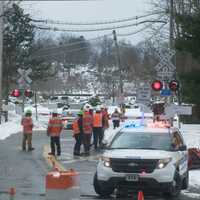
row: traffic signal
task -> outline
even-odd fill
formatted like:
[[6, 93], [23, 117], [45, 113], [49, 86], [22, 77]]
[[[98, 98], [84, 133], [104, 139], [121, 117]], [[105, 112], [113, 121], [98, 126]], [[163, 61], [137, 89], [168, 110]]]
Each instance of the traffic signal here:
[[25, 89], [24, 95], [29, 98], [33, 97], [34, 94], [33, 91], [32, 91], [28, 89], [26, 91]]
[[151, 85], [151, 86], [154, 91], [158, 91], [162, 90], [163, 86], [163, 83], [161, 81], [157, 80], [155, 80]]
[[16, 89], [14, 89], [11, 93], [10, 95], [14, 97], [18, 97], [22, 95], [21, 94], [20, 90]]
[[177, 91], [179, 87], [179, 82], [175, 80], [171, 80], [173, 81], [170, 81], [169, 85], [169, 89], [173, 91]]

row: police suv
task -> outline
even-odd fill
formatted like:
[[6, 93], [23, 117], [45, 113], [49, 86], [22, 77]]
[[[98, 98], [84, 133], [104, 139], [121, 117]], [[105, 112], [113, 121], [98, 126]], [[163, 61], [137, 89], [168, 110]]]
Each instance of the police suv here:
[[187, 189], [189, 180], [188, 173], [188, 152], [182, 136], [178, 128], [163, 126], [153, 123], [151, 125], [145, 126], [134, 124], [130, 124], [121, 129], [112, 140], [101, 157], [97, 166], [97, 170], [94, 176], [94, 181], [93, 183], [96, 193], [102, 196], [108, 196], [113, 193], [115, 189], [124, 192], [128, 192], [129, 190], [158, 191], [169, 196], [174, 197], [178, 196], [182, 189]]

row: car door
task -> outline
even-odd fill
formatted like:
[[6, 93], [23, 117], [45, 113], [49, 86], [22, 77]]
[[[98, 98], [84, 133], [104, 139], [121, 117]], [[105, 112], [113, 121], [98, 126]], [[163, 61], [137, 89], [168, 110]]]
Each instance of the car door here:
[[175, 131], [173, 134], [173, 140], [175, 148], [175, 152], [176, 150], [178, 154], [178, 161], [177, 163], [179, 167], [179, 171], [180, 175], [184, 174], [187, 171], [188, 167], [188, 156], [187, 149], [185, 149], [183, 148], [187, 146], [185, 144], [183, 138], [179, 131]]

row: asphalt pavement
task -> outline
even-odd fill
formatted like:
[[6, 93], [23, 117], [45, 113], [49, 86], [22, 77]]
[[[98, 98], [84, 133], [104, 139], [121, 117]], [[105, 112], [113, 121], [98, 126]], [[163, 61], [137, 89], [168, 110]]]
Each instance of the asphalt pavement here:
[[[41, 132], [35, 132], [33, 136], [33, 145], [35, 148], [35, 150], [31, 152], [25, 152], [21, 151], [22, 133], [15, 134], [4, 140], [0, 142], [0, 188], [0, 200], [45, 200], [45, 177], [48, 172], [50, 168], [43, 157], [44, 146], [49, 143], [49, 138], [47, 137], [45, 132], [39, 131]], [[71, 131], [63, 131], [61, 141], [62, 155], [60, 159], [60, 163], [67, 169], [73, 168], [80, 173], [80, 181], [81, 199], [90, 200], [94, 200], [101, 199], [95, 192], [93, 188], [93, 176], [96, 170], [96, 166], [101, 152], [95, 152], [93, 149], [91, 152], [91, 156], [87, 157], [73, 157], [73, 150], [74, 140], [71, 135]], [[195, 194], [200, 194], [199, 190], [194, 188], [188, 188], [190, 189], [185, 191], [181, 195], [177, 200], [192, 200], [200, 198], [195, 198]], [[153, 196], [145, 196], [145, 200], [163, 200], [163, 197]], [[12, 196], [6, 192], [13, 186], [16, 190], [16, 195]], [[132, 196], [128, 198], [124, 199], [120, 198], [120, 200], [124, 200], [137, 199], [137, 194], [131, 194]], [[115, 194], [105, 200], [111, 200], [116, 199]], [[194, 198], [190, 197], [193, 192]]]
[[[22, 133], [15, 134], [0, 142], [0, 175], [1, 173], [0, 180], [0, 200], [11, 200], [9, 199], [18, 200], [41, 200], [45, 199], [45, 185], [44, 178], [48, 171], [48, 167], [44, 160], [42, 156], [43, 148], [44, 144], [48, 143], [48, 139], [44, 132], [38, 132], [33, 134], [33, 145], [35, 148], [35, 150], [31, 152], [25, 152], [21, 150]], [[16, 188], [16, 195], [12, 196], [7, 193], [11, 187]]]

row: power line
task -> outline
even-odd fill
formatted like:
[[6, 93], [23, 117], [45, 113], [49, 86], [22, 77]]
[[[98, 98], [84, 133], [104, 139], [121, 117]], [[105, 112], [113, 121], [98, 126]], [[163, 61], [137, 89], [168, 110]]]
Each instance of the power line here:
[[53, 20], [45, 19], [47, 20], [37, 19], [31, 19], [31, 21], [39, 23], [43, 23], [57, 25], [76, 25], [80, 26], [91, 25], [103, 25], [116, 23], [120, 23], [130, 21], [137, 20], [142, 18], [149, 17], [153, 15], [161, 14], [164, 12], [153, 12], [155, 13], [150, 13], [145, 15], [132, 17], [121, 19], [112, 20], [106, 21], [87, 22], [69, 22], [65, 21], [67, 22]]
[[88, 41], [92, 41], [95, 40], [93, 41], [101, 39], [105, 37], [111, 36], [113, 34], [111, 33], [109, 34], [107, 34], [100, 36], [85, 40], [76, 42], [72, 42], [72, 43], [60, 46], [49, 47], [44, 49], [40, 49], [42, 50], [37, 51], [37, 54], [39, 54], [43, 52], [41, 51], [52, 50], [58, 49], [62, 48], [71, 47], [75, 45], [84, 43]]
[[114, 26], [99, 28], [89, 29], [66, 29], [54, 27], [40, 26], [35, 25], [35, 28], [42, 30], [47, 30], [66, 32], [90, 32], [103, 31], [119, 29], [126, 28], [134, 26], [137, 26], [141, 24], [150, 22], [151, 23], [166, 23], [166, 21], [160, 20], [145, 20], [140, 22], [128, 24], [124, 25]]
[[[146, 26], [136, 31], [127, 33], [118, 33], [117, 35], [120, 37], [129, 36], [134, 35], [147, 29], [151, 27], [152, 27], [153, 23], [151, 23]], [[163, 16], [162, 16], [158, 19], [160, 20]]]
[[[54, 51], [56, 52], [43, 54], [41, 55], [40, 53], [42, 52], [39, 52], [39, 53], [40, 55], [38, 55], [34, 56], [38, 58], [43, 57], [47, 57], [53, 55], [60, 55], [61, 53], [57, 51]], [[69, 50], [67, 50], [62, 54], [66, 53], [70, 53], [80, 51], [85, 49], [89, 49], [91, 47], [89, 46], [85, 47], [82, 47]], [[160, 30], [167, 24], [162, 24], [157, 30], [156, 28], [155, 34], [154, 34], [150, 37], [147, 39], [151, 40], [153, 36], [157, 35], [159, 30]], [[147, 26], [150, 26], [148, 27], [146, 26], [139, 30], [131, 33], [131, 35], [137, 34], [138, 33], [150, 27], [151, 26], [153, 25], [151, 24]], [[44, 49], [46, 50], [50, 50], [55, 49], [62, 48], [70, 46], [73, 46], [69, 44], [70, 45], [67, 45], [59, 47], [50, 48]], [[111, 36], [113, 34], [108, 34], [106, 35], [90, 39], [91, 40], [95, 40], [100, 39], [107, 36]], [[129, 35], [130, 33], [126, 34], [116, 34], [119, 36]], [[76, 44], [78, 43], [77, 41]]]

